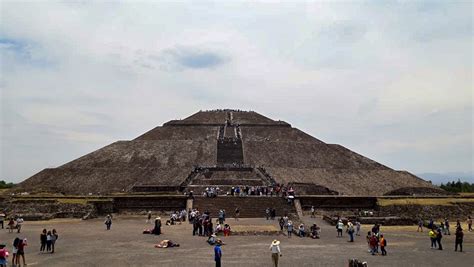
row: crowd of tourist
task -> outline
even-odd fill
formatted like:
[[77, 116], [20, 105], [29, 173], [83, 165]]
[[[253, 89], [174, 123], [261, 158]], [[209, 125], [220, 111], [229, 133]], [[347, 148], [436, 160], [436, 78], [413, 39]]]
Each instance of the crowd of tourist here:
[[42, 232], [40, 235], [40, 252], [45, 252], [54, 253], [55, 249], [55, 245], [56, 241], [59, 237], [58, 233], [57, 233], [56, 229], [52, 229], [52, 231], [48, 231], [44, 228]]
[[[165, 224], [170, 226], [180, 224], [188, 220], [193, 227], [192, 235], [206, 237], [205, 242], [210, 245], [214, 246], [214, 258], [216, 265], [220, 267], [223, 253], [221, 246], [225, 244], [219, 236], [229, 237], [232, 231], [230, 224], [226, 222], [227, 217], [224, 209], [219, 210], [214, 222], [210, 212], [206, 211], [202, 212], [196, 209], [184, 210], [171, 212]], [[442, 235], [451, 235], [451, 222], [446, 218], [439, 222], [432, 219], [425, 221], [420, 218], [417, 224], [417, 232], [423, 232], [424, 227], [427, 227], [432, 249], [443, 250]], [[282, 233], [286, 232], [288, 239], [295, 235], [301, 238], [307, 237], [315, 239], [321, 238], [321, 229], [315, 222], [309, 228], [303, 223], [296, 224], [285, 214], [277, 220]], [[371, 255], [387, 256], [387, 239], [381, 231], [381, 224], [375, 223], [366, 236], [368, 251]], [[355, 236], [360, 236], [361, 224], [358, 220], [348, 220], [338, 219], [335, 226], [338, 237], [343, 237], [345, 232], [348, 237], [348, 242], [355, 242]], [[28, 243], [26, 238], [16, 237], [12, 244], [12, 266], [26, 266], [25, 251]], [[40, 253], [55, 253], [55, 244], [59, 237], [57, 229], [48, 230], [44, 228], [40, 234]], [[455, 229], [455, 242], [454, 251], [463, 251], [463, 242], [464, 234], [460, 220], [457, 219]], [[270, 244], [271, 259], [274, 266], [278, 266], [281, 255], [280, 241], [275, 240]], [[7, 259], [10, 255], [6, 244], [0, 244], [0, 267], [7, 266]], [[158, 242], [154, 247], [163, 248], [180, 247], [179, 243], [166, 239]], [[161, 235], [161, 218], [156, 216], [154, 228], [145, 231], [155, 235]], [[21, 229], [24, 220], [17, 216], [16, 219], [10, 218], [8, 226], [13, 219], [14, 229]], [[275, 209], [268, 207], [265, 211], [266, 220], [275, 220]], [[111, 230], [112, 216], [107, 214], [104, 222], [107, 230]], [[468, 231], [472, 231], [472, 220], [469, 216], [466, 221]], [[152, 223], [152, 212], [148, 210], [146, 223]], [[311, 209], [311, 217], [315, 217], [314, 205]], [[240, 208], [236, 207], [235, 214], [238, 214]], [[234, 215], [237, 220], [239, 215]], [[11, 227], [7, 227], [11, 233]], [[19, 221], [20, 227], [17, 226]]]

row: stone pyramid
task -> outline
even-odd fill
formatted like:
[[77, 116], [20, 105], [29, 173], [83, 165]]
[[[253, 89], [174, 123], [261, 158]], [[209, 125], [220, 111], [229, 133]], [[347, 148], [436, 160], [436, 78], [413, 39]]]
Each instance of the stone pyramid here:
[[45, 169], [22, 182], [15, 190], [31, 192], [51, 192], [75, 195], [150, 192], [171, 192], [178, 193], [187, 190], [199, 190], [207, 186], [216, 185], [225, 188], [232, 186], [269, 186], [279, 184], [290, 184], [297, 188], [297, 193], [310, 195], [327, 194], [368, 196], [418, 194], [437, 194], [443, 192], [430, 183], [404, 171], [397, 171], [358, 154], [338, 144], [328, 144], [301, 131], [282, 121], [276, 121], [252, 111], [228, 110], [214, 110], [210, 111], [200, 111], [183, 120], [173, 120], [153, 129], [130, 141], [118, 141], [56, 168]]

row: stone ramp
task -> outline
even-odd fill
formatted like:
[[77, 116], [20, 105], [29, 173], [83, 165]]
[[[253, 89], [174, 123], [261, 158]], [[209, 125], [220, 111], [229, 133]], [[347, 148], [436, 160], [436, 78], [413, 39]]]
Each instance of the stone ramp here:
[[265, 212], [266, 208], [275, 208], [277, 217], [287, 214], [297, 215], [293, 204], [288, 204], [285, 199], [278, 197], [242, 197], [220, 196], [215, 198], [199, 197], [195, 197], [193, 205], [194, 208], [198, 208], [201, 212], [210, 211], [212, 217], [217, 217], [220, 209], [224, 209], [226, 212], [227, 218], [233, 218], [235, 209], [239, 206], [240, 212], [240, 217], [245, 218], [252, 218], [265, 217]]

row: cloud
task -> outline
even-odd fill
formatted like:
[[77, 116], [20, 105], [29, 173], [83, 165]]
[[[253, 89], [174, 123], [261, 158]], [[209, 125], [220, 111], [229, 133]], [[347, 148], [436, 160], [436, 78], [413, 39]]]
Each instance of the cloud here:
[[472, 70], [472, 2], [393, 2], [389, 1], [290, 3], [244, 3], [232, 2], [213, 4], [130, 2], [91, 3], [13, 2], [2, 3], [0, 37], [1, 69], [0, 82], [2, 158], [1, 179], [18, 181], [47, 166], [55, 166], [120, 139], [130, 140], [144, 132], [171, 119], [181, 119], [199, 110], [225, 107], [255, 110], [274, 119], [282, 119], [316, 137], [331, 143], [339, 143], [392, 167], [417, 172], [431, 172], [468, 171], [472, 169], [472, 139], [465, 138], [473, 133]]
[[222, 53], [218, 51], [214, 51], [208, 48], [203, 48], [176, 46], [173, 48], [164, 49], [156, 55], [150, 54], [142, 55], [138, 54], [138, 58], [135, 62], [144, 68], [153, 69], [158, 68], [159, 70], [166, 71], [180, 71], [193, 69], [197, 70], [202, 69], [214, 69], [227, 63], [230, 59]]

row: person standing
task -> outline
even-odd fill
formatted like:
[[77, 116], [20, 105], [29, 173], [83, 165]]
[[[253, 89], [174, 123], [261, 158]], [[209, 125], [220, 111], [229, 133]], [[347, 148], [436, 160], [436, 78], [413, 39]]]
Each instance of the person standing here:
[[354, 227], [351, 221], [348, 221], [347, 227], [347, 231], [349, 235], [350, 239], [348, 242], [354, 242]]
[[386, 250], [385, 249], [387, 242], [386, 244], [386, 240], [383, 235], [380, 235], [380, 241], [379, 239], [380, 245], [379, 243], [381, 250], [381, 254], [382, 256], [386, 256], [387, 254]]
[[419, 231], [423, 232], [423, 220], [420, 218], [418, 221], [418, 225], [417, 232], [419, 232]]
[[147, 217], [146, 223], [148, 223], [146, 224], [151, 223], [151, 219], [152, 215], [151, 211], [148, 211], [147, 216]]
[[463, 231], [461, 227], [459, 227], [456, 229], [455, 238], [455, 251], [457, 251], [459, 244], [460, 250], [461, 253], [462, 251], [463, 235], [464, 237]]
[[25, 255], [25, 248], [27, 245], [27, 240], [25, 237], [22, 241], [21, 239], [18, 245], [18, 248], [16, 256], [16, 262], [19, 267], [20, 265], [20, 255], [23, 260], [23, 265], [26, 266]]
[[158, 216], [155, 220], [155, 225], [153, 231], [154, 235], [160, 235], [161, 233], [161, 218], [159, 217]]
[[4, 229], [4, 222], [6, 215], [4, 213], [0, 213], [0, 224], [2, 229]]
[[439, 250], [443, 250], [441, 242], [442, 236], [442, 231], [440, 227], [437, 231], [436, 237], [436, 241], [438, 244], [438, 248]]
[[107, 214], [106, 219], [104, 223], [106, 225], [106, 229], [109, 230], [111, 229], [112, 221], [112, 219], [110, 215], [108, 215]]
[[450, 235], [450, 226], [448, 218], [445, 218], [445, 223], [444, 221], [445, 227], [445, 232], [444, 234]]
[[54, 253], [55, 251], [55, 244], [59, 236], [55, 228], [54, 230], [53, 228], [52, 232], [51, 241], [51, 245], [52, 249], [51, 253]]
[[289, 220], [287, 224], [287, 229], [288, 237], [289, 239], [292, 235], [293, 231], [293, 224], [291, 220]]
[[48, 252], [52, 251], [51, 250], [51, 242], [52, 244], [51, 239], [52, 241], [51, 237], [52, 235], [51, 231], [48, 231], [47, 234], [46, 250]]
[[375, 233], [372, 233], [372, 235], [369, 240], [369, 244], [371, 249], [371, 254], [374, 255], [377, 253], [378, 253], [377, 250], [377, 238]]
[[272, 255], [272, 260], [274, 267], [278, 267], [279, 257], [281, 257], [282, 256], [280, 246], [279, 248], [280, 241], [276, 240], [273, 240], [270, 246], [270, 248]]
[[361, 224], [359, 221], [356, 221], [356, 236], [360, 236]]
[[8, 250], [5, 247], [7, 246], [4, 244], [0, 244], [0, 267], [6, 267], [7, 265]]
[[314, 206], [311, 206], [311, 218], [315, 218], [315, 210]]
[[46, 248], [47, 236], [47, 230], [45, 229], [43, 229], [42, 233], [40, 235], [40, 252], [44, 252], [45, 248]]
[[18, 233], [20, 233], [22, 226], [22, 225], [24, 221], [22, 217], [18, 217], [16, 221], [17, 234]]
[[336, 225], [337, 233], [337, 237], [342, 237], [344, 223], [343, 225], [342, 220], [338, 220], [337, 224]]
[[434, 230], [432, 228], [429, 232], [429, 236], [431, 241], [431, 248], [435, 248], [437, 247], [436, 243], [437, 239], [437, 236]]
[[221, 247], [222, 242], [221, 240], [217, 240], [214, 249], [214, 258], [216, 263], [216, 267], [221, 267], [222, 252]]
[[239, 219], [240, 213], [240, 208], [238, 207], [237, 206], [234, 212], [234, 216], [236, 221], [240, 220]]
[[14, 225], [15, 225], [14, 219], [12, 218], [11, 217], [8, 223], [9, 234], [10, 233], [12, 233], [15, 227]]
[[269, 220], [270, 214], [270, 208], [267, 207], [265, 211], [266, 216], [266, 220]]

